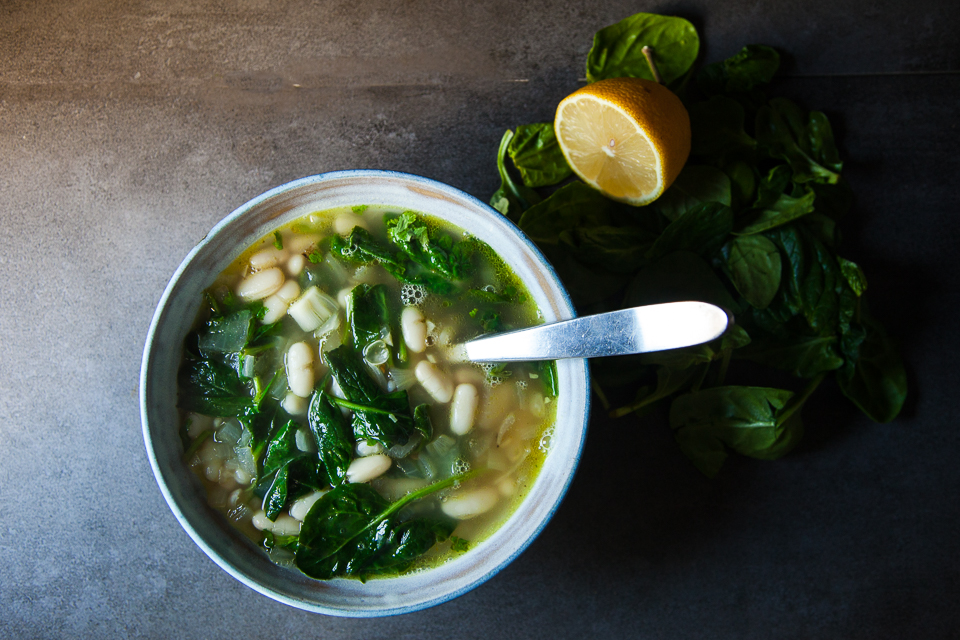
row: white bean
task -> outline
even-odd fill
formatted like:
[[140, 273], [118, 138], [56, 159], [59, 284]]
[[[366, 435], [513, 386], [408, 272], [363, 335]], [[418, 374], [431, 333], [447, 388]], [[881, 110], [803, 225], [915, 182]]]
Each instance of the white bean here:
[[283, 272], [278, 268], [273, 267], [253, 274], [244, 279], [238, 286], [237, 294], [246, 301], [260, 300], [269, 296], [275, 293], [283, 286], [285, 278]]
[[492, 487], [485, 486], [474, 490], [456, 493], [448, 497], [441, 505], [441, 510], [448, 516], [462, 520], [469, 519], [488, 511], [496, 505], [500, 497], [498, 491]]
[[300, 498], [292, 503], [288, 510], [290, 516], [302, 522], [311, 508], [327, 491], [315, 491]]
[[320, 241], [321, 237], [314, 235], [296, 235], [288, 239], [285, 239], [284, 244], [284, 248], [295, 254], [301, 254], [305, 252]]
[[264, 299], [263, 304], [266, 311], [261, 321], [264, 324], [271, 324], [280, 320], [286, 314], [289, 304], [280, 299], [276, 293]]
[[275, 266], [287, 257], [286, 252], [277, 249], [273, 247], [268, 247], [252, 255], [249, 260], [250, 266], [256, 270], [261, 270]]
[[281, 405], [286, 412], [291, 415], [305, 415], [308, 409], [308, 403], [306, 397], [301, 397], [292, 392], [288, 392], [285, 396], [281, 403]]
[[389, 456], [382, 454], [377, 454], [369, 456], [358, 458], [352, 461], [347, 470], [346, 478], [349, 483], [362, 483], [370, 481], [386, 472], [392, 465], [392, 460]]
[[452, 397], [454, 389], [452, 380], [437, 367], [432, 363], [426, 361], [422, 361], [415, 367], [415, 374], [417, 379], [435, 401], [442, 404], [449, 402]]
[[302, 398], [308, 398], [312, 394], [314, 385], [313, 357], [313, 349], [307, 342], [299, 342], [292, 345], [287, 352], [286, 361], [286, 370], [289, 388], [293, 393]]
[[262, 324], [271, 324], [278, 321], [286, 314], [290, 303], [300, 295], [300, 288], [297, 282], [292, 280], [288, 280], [282, 285], [278, 291], [264, 300], [263, 303], [267, 311], [262, 320]]
[[346, 309], [347, 308], [351, 293], [354, 287], [350, 286], [342, 289], [336, 294], [336, 299], [339, 304], [341, 308]]
[[463, 383], [456, 386], [453, 396], [450, 415], [450, 430], [457, 435], [464, 435], [472, 429], [475, 415], [478, 404], [478, 394], [475, 386], [468, 383]]
[[188, 435], [193, 439], [197, 438], [202, 432], [213, 429], [213, 421], [210, 417], [196, 413], [190, 413], [187, 417], [188, 424], [187, 427]]
[[423, 315], [418, 308], [408, 306], [403, 309], [401, 316], [401, 329], [405, 343], [410, 351], [414, 353], [420, 353], [424, 351], [426, 347], [426, 326]]
[[300, 254], [296, 254], [289, 259], [286, 265], [286, 272], [292, 277], [298, 276], [302, 271], [306, 264], [306, 258]]
[[296, 281], [290, 280], [283, 284], [283, 285], [274, 295], [285, 303], [289, 304], [299, 296], [301, 291], [299, 284]]
[[353, 228], [358, 226], [369, 231], [368, 225], [365, 220], [358, 216], [350, 213], [346, 213], [337, 217], [334, 222], [334, 229], [337, 234], [346, 235], [350, 233], [353, 229]]
[[496, 482], [496, 487], [500, 494], [505, 497], [510, 497], [516, 492], [516, 484], [513, 478], [507, 475]]
[[260, 530], [268, 530], [277, 535], [297, 535], [300, 531], [300, 521], [288, 515], [279, 515], [276, 520], [271, 522], [266, 516], [267, 515], [261, 510], [253, 515], [252, 519], [252, 523], [254, 527]]

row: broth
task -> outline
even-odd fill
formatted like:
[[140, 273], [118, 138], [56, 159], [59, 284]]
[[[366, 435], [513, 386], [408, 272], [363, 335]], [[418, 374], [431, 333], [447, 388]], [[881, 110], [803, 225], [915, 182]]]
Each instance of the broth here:
[[179, 392], [186, 463], [203, 481], [209, 503], [255, 542], [262, 543], [276, 563], [294, 565], [315, 578], [345, 576], [363, 579], [424, 569], [465, 551], [485, 539], [509, 517], [533, 483], [548, 448], [556, 395], [556, 370], [553, 362], [484, 366], [464, 361], [461, 343], [482, 334], [541, 323], [539, 312], [520, 280], [488, 246], [438, 219], [389, 207], [362, 206], [307, 214], [255, 243], [216, 278], [185, 346]]

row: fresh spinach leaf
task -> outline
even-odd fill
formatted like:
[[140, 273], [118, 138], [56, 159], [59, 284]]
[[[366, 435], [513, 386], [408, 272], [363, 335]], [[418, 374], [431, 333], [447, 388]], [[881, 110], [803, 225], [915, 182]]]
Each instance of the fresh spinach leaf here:
[[838, 173], [842, 170], [842, 165], [833, 135], [832, 128], [826, 115], [818, 111], [810, 111], [805, 131], [806, 137], [803, 147], [818, 164]]
[[755, 210], [763, 210], [773, 206], [785, 192], [788, 186], [792, 185], [792, 171], [788, 165], [784, 164], [778, 164], [769, 171], [761, 180], [757, 186], [757, 195], [752, 208]]
[[757, 174], [752, 165], [742, 160], [734, 160], [734, 161], [722, 163], [722, 169], [729, 178], [731, 187], [731, 206], [736, 212], [754, 200], [757, 187]]
[[[784, 98], [775, 98], [757, 111], [755, 126], [757, 141], [770, 156], [785, 159], [793, 171], [793, 180], [801, 183], [813, 181], [834, 184], [839, 180], [839, 173], [819, 163], [811, 154], [821, 158], [832, 158], [835, 153], [835, 147], [831, 147], [833, 139], [825, 118], [815, 117], [811, 121], [796, 104]], [[811, 140], [818, 145], [813, 149]]]
[[664, 83], [670, 85], [686, 74], [696, 60], [699, 50], [699, 37], [693, 25], [685, 19], [646, 13], [637, 13], [597, 32], [587, 57], [586, 76], [589, 82], [618, 77], [630, 77], [655, 80], [641, 48], [648, 46], [653, 49], [655, 61]]
[[747, 236], [765, 231], [790, 222], [814, 211], [815, 192], [808, 188], [803, 196], [798, 198], [785, 194], [780, 194], [777, 200], [764, 209], [758, 211], [749, 223], [734, 232], [736, 235]]
[[758, 309], [765, 309], [772, 301], [779, 289], [781, 276], [781, 259], [779, 251], [772, 241], [762, 236], [745, 236], [734, 238], [724, 245], [721, 252], [724, 260], [726, 270], [734, 286], [749, 304]]
[[862, 322], [862, 338], [853, 342], [853, 347], [847, 346], [847, 360], [837, 377], [842, 392], [871, 419], [878, 422], [889, 422], [899, 414], [907, 394], [906, 372], [898, 351], [882, 326], [865, 313]]
[[675, 221], [689, 211], [705, 203], [715, 202], [731, 206], [731, 180], [726, 173], [714, 167], [706, 165], [692, 165], [688, 164], [681, 171], [672, 185], [656, 200], [656, 207], [669, 221]]
[[510, 140], [507, 151], [514, 164], [519, 171], [524, 184], [528, 187], [542, 187], [555, 185], [573, 174], [559, 146], [552, 122], [517, 126], [515, 136]]
[[782, 421], [788, 403], [794, 394], [786, 390], [758, 387], [727, 386], [707, 389], [678, 396], [671, 405], [670, 422], [679, 446], [703, 474], [712, 477], [718, 473], [730, 450], [758, 459], [774, 459], [785, 455], [798, 441], [803, 432], [798, 419]]
[[522, 181], [518, 184], [511, 175], [506, 163], [510, 143], [514, 137], [514, 132], [508, 129], [502, 137], [497, 156], [497, 166], [501, 181], [501, 187], [491, 196], [490, 205], [502, 214], [515, 222], [519, 221], [523, 212], [540, 201], [540, 197], [536, 192], [525, 185]]
[[734, 99], [724, 96], [714, 96], [708, 100], [692, 104], [688, 109], [691, 123], [691, 156], [712, 159], [749, 154], [756, 148], [757, 142], [744, 131], [745, 113], [743, 106]]
[[818, 182], [808, 183], [816, 195], [816, 209], [818, 213], [826, 215], [838, 222], [850, 211], [854, 202], [854, 195], [847, 181], [841, 178], [834, 184]]
[[611, 212], [617, 209], [618, 205], [605, 197], [596, 190], [581, 182], [575, 182], [561, 188], [543, 201], [524, 212], [518, 223], [520, 228], [540, 246], [559, 243], [561, 232], [582, 226], [590, 228], [610, 223]]
[[788, 372], [797, 377], [811, 378], [824, 372], [835, 370], [842, 366], [844, 361], [837, 352], [838, 340], [834, 334], [826, 336], [795, 336], [775, 338], [770, 336], [755, 338], [750, 345], [736, 351], [734, 357], [758, 363]]
[[712, 257], [722, 245], [733, 226], [733, 212], [728, 206], [715, 202], [709, 202], [698, 206], [669, 224], [647, 253], [648, 260], [656, 260], [673, 251], [692, 251], [706, 258]]
[[696, 254], [688, 251], [678, 251], [667, 255], [653, 264], [641, 269], [629, 284], [622, 303], [624, 307], [690, 300], [696, 300], [710, 303], [735, 313], [739, 313], [739, 307], [723, 283], [708, 263]]
[[586, 265], [598, 266], [616, 273], [631, 273], [647, 262], [646, 255], [652, 246], [657, 236], [640, 227], [618, 227], [606, 225], [577, 227], [560, 233], [561, 245], [566, 247], [570, 254]]
[[867, 284], [866, 277], [862, 270], [856, 263], [837, 256], [837, 261], [840, 267], [842, 273], [851, 289], [857, 297], [861, 297], [867, 288]]
[[707, 65], [700, 70], [697, 76], [697, 84], [701, 91], [708, 96], [719, 94], [744, 93], [770, 82], [778, 69], [780, 61], [777, 51], [765, 45], [746, 45], [739, 53], [723, 61]]
[[702, 367], [694, 366], [679, 368], [663, 365], [657, 368], [657, 383], [656, 388], [642, 387], [632, 403], [616, 409], [610, 412], [610, 417], [617, 418], [639, 410], [672, 395], [688, 386], [696, 376], [700, 374]]

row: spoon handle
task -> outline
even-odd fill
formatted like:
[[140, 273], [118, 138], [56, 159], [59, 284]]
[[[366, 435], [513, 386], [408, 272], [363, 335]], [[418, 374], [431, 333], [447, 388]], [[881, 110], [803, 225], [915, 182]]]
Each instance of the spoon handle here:
[[730, 322], [727, 313], [717, 306], [701, 302], [686, 301], [637, 307], [573, 319], [475, 339], [464, 344], [467, 360], [482, 362], [496, 362], [586, 358], [643, 353], [690, 346], [710, 341], [722, 335]]

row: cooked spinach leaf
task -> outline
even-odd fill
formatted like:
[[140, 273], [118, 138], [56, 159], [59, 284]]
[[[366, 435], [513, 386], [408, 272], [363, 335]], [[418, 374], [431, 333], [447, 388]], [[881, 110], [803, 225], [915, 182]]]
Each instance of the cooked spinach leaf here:
[[360, 355], [346, 344], [324, 354], [324, 361], [346, 397], [346, 401], [331, 397], [331, 401], [353, 410], [352, 426], [354, 437], [357, 441], [378, 442], [386, 449], [406, 443], [416, 430], [416, 426], [406, 391], [384, 392], [366, 370], [366, 365]]
[[461, 280], [468, 274], [473, 246], [471, 242], [464, 240], [455, 243], [450, 236], [444, 235], [438, 238], [432, 237], [425, 223], [413, 211], [406, 211], [397, 217], [388, 219], [386, 223], [388, 238], [415, 263], [427, 270], [452, 280]]
[[193, 411], [206, 415], [223, 417], [248, 415], [257, 409], [250, 389], [239, 377], [236, 368], [216, 358], [200, 360], [187, 360], [182, 364], [178, 376], [179, 388], [178, 407], [187, 411]]
[[321, 390], [314, 393], [311, 399], [307, 415], [309, 428], [314, 437], [320, 461], [328, 484], [335, 487], [343, 483], [346, 478], [346, 472], [353, 457], [354, 446], [345, 420], [340, 410], [330, 399], [326, 392]]
[[355, 227], [347, 237], [333, 236], [331, 243], [331, 251], [344, 261], [359, 264], [378, 264], [402, 283], [420, 285], [432, 293], [446, 295], [453, 291], [454, 285], [446, 278], [421, 269], [413, 269], [408, 255], [403, 253], [395, 253], [389, 248], [373, 239], [367, 231], [360, 227]]
[[385, 337], [389, 332], [389, 307], [387, 297], [387, 288], [381, 284], [373, 285], [359, 284], [350, 291], [346, 312], [352, 345], [356, 348], [361, 349], [368, 343]]
[[296, 556], [297, 567], [307, 575], [319, 579], [350, 577], [364, 580], [369, 576], [401, 571], [435, 544], [446, 539], [453, 531], [453, 523], [447, 520], [420, 518], [402, 520], [400, 511], [410, 503], [466, 480], [472, 473], [449, 478], [410, 493], [391, 504], [366, 484], [342, 484], [319, 499], [309, 511], [302, 526]]

